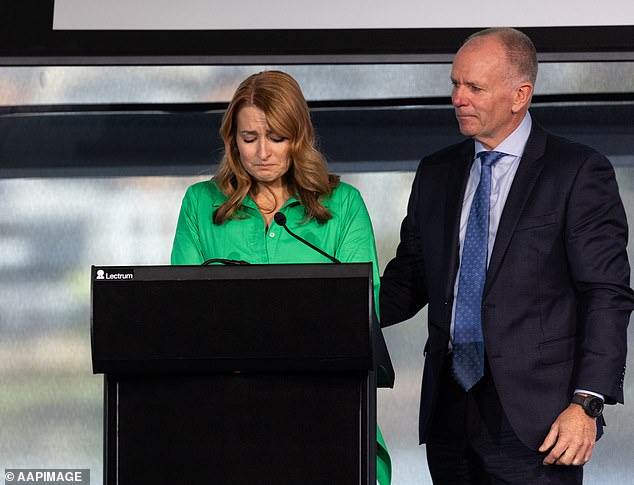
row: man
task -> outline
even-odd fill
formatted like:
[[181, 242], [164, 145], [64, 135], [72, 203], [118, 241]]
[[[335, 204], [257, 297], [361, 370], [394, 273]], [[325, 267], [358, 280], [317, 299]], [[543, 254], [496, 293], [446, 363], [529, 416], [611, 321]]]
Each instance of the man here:
[[627, 327], [634, 304], [626, 252], [627, 222], [609, 160], [588, 147], [559, 138], [544, 131], [528, 113], [537, 73], [536, 50], [528, 37], [515, 29], [499, 28], [478, 32], [467, 39], [456, 55], [452, 67], [452, 102], [462, 135], [472, 138], [422, 159], [415, 178], [396, 256], [387, 266], [382, 281], [380, 300], [383, 327], [410, 318], [428, 303], [428, 332], [419, 424], [421, 443], [426, 443], [428, 461], [433, 480], [437, 484], [468, 483], [579, 483], [603, 422], [601, 414], [603, 403], [622, 402]]

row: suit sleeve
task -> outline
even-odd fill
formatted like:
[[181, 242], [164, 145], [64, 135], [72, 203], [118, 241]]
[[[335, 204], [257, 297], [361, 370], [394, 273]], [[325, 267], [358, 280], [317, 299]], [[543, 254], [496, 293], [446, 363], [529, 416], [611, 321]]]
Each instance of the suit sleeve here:
[[634, 296], [629, 284], [630, 268], [626, 251], [628, 228], [624, 209], [618, 191], [613, 168], [605, 157], [593, 151], [578, 170], [570, 195], [566, 217], [565, 234], [569, 268], [580, 300], [577, 328], [578, 357], [575, 369], [574, 388], [592, 390], [605, 396], [607, 403], [623, 402], [623, 383], [627, 346], [627, 329], [630, 313], [634, 307]]
[[401, 225], [400, 240], [395, 256], [388, 264], [381, 279], [380, 306], [381, 323], [383, 327], [398, 323], [412, 317], [427, 304], [428, 298], [426, 286], [422, 244], [419, 211], [421, 201], [422, 187], [421, 163], [416, 175], [408, 204], [407, 214]]

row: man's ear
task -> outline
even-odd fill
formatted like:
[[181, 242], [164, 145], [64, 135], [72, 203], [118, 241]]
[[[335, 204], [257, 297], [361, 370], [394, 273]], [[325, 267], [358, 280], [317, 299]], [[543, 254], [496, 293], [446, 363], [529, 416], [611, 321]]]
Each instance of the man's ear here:
[[530, 103], [532, 97], [533, 91], [533, 86], [530, 82], [525, 82], [520, 84], [515, 93], [515, 98], [512, 107], [512, 112], [515, 113], [519, 112], [528, 107]]

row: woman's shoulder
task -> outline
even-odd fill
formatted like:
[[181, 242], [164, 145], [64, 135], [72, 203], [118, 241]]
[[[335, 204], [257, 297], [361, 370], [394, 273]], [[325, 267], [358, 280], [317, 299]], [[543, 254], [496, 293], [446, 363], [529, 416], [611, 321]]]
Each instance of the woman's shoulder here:
[[210, 202], [215, 205], [219, 205], [226, 200], [226, 196], [222, 193], [213, 179], [194, 183], [188, 187], [186, 193], [185, 198], [192, 199], [199, 201]]
[[332, 193], [331, 198], [334, 202], [340, 202], [349, 201], [362, 200], [360, 192], [357, 188], [352, 185], [345, 182], [340, 181], [338, 185], [334, 188]]

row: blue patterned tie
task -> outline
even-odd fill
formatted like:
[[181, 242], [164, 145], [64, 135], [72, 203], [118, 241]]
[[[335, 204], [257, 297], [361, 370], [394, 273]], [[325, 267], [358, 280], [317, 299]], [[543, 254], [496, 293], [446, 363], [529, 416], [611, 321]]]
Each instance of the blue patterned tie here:
[[452, 366], [452, 373], [457, 382], [468, 392], [484, 375], [484, 342], [481, 321], [481, 305], [487, 267], [489, 227], [489, 214], [491, 183], [491, 166], [505, 154], [498, 152], [478, 152], [481, 163], [481, 176], [473, 200], [468, 219], [461, 261], [454, 324]]

